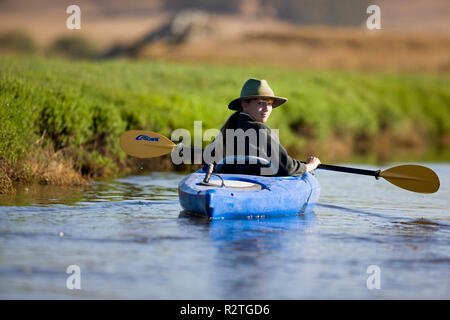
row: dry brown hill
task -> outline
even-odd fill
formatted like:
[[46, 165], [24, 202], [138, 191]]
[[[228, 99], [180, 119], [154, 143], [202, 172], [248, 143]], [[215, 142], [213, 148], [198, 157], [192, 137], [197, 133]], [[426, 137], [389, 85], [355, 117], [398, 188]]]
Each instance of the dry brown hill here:
[[[223, 1], [207, 0], [186, 1], [134, 0], [42, 0], [35, 2], [24, 0], [0, 0], [0, 32], [19, 28], [28, 31], [41, 47], [45, 47], [56, 38], [65, 35], [81, 35], [94, 41], [102, 50], [109, 51], [112, 46], [119, 43], [125, 49], [125, 55], [142, 58], [159, 58], [179, 60], [219, 61], [229, 63], [263, 63], [296, 67], [361, 69], [366, 70], [408, 70], [449, 71], [450, 1], [446, 0], [383, 0], [365, 1], [381, 5], [382, 30], [369, 32], [362, 26], [352, 28], [337, 26], [328, 6], [330, 0], [304, 0], [300, 1], [282, 0], [260, 0], [230, 1], [225, 5]], [[167, 27], [177, 10], [194, 6], [209, 10], [207, 26], [210, 30], [200, 37], [187, 37], [188, 41], [176, 44], [164, 35], [156, 42], [154, 35]], [[79, 4], [82, 10], [81, 30], [68, 30], [65, 26], [66, 15], [65, 10], [69, 4]], [[282, 14], [287, 8], [302, 9], [323, 20], [320, 26], [304, 26], [300, 15], [297, 20]], [[336, 1], [342, 8], [334, 6], [333, 10], [348, 12], [353, 0]], [[358, 17], [367, 15], [358, 8], [355, 13]]]

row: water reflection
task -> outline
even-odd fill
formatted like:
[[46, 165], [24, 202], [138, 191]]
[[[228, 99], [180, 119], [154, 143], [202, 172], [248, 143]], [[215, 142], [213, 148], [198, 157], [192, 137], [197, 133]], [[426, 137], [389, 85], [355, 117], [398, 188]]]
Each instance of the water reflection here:
[[261, 251], [279, 249], [283, 247], [293, 234], [313, 232], [316, 226], [317, 218], [313, 211], [309, 213], [291, 217], [276, 217], [259, 219], [221, 220], [212, 220], [210, 223], [210, 239], [219, 246], [225, 246], [234, 247], [238, 249], [254, 250]]
[[11, 195], [0, 195], [0, 206], [47, 206], [63, 204], [68, 206], [99, 202], [114, 202], [132, 200], [164, 200], [177, 198], [177, 188], [174, 182], [173, 174], [155, 173], [150, 176], [135, 176], [109, 181], [98, 181], [82, 186], [61, 186], [41, 185], [37, 184], [18, 187], [16, 193]]
[[[210, 240], [218, 246], [225, 244], [228, 246], [233, 245], [239, 247], [242, 243], [244, 248], [252, 250], [254, 249], [258, 250], [262, 248], [271, 249], [280, 249], [280, 245], [276, 245], [283, 237], [287, 237], [297, 233], [311, 233], [316, 230], [317, 220], [317, 216], [312, 210], [296, 216], [243, 219], [225, 219], [209, 220], [206, 218], [187, 211], [180, 211], [179, 218], [185, 219], [191, 223], [197, 225], [203, 225], [208, 227]], [[269, 244], [268, 248], [265, 244]]]
[[183, 211], [179, 216], [191, 224], [203, 227], [209, 243], [216, 249], [213, 259], [213, 269], [216, 275], [210, 280], [219, 291], [215, 293], [222, 298], [247, 298], [253, 296], [270, 296], [268, 285], [275, 274], [284, 274], [291, 264], [298, 261], [299, 253], [304, 260], [311, 257], [311, 247], [315, 247], [314, 240], [317, 235], [318, 221], [316, 214], [312, 211], [297, 216], [283, 217], [274, 217], [258, 219], [250, 219], [208, 220]]
[[0, 194], [0, 206], [26, 206], [31, 205], [40, 206], [44, 206], [52, 204], [56, 204], [73, 205], [80, 201], [84, 198], [85, 187], [41, 185], [37, 185], [22, 186], [17, 188], [17, 192], [14, 194], [4, 195], [6, 194]]

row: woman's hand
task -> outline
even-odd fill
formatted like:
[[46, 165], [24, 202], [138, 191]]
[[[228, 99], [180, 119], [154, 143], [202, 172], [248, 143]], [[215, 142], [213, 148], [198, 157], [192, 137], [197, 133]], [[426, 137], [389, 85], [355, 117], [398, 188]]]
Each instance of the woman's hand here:
[[307, 172], [311, 171], [315, 169], [321, 164], [320, 160], [317, 157], [311, 156], [307, 158], [306, 163], [306, 172]]

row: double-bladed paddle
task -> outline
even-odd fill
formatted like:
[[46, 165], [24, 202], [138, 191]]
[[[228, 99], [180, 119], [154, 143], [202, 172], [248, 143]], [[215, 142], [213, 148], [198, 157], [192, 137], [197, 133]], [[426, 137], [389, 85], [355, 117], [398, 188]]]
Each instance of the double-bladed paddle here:
[[[330, 165], [324, 164], [320, 164], [317, 169], [322, 169], [341, 172], [372, 176], [377, 179], [382, 178], [399, 187], [411, 191], [421, 193], [434, 193], [440, 188], [440, 182], [438, 176], [434, 171], [424, 166], [407, 164], [397, 166], [384, 170], [370, 170]], [[124, 152], [131, 156], [139, 158], [149, 158], [158, 157], [171, 152], [177, 145], [163, 135], [154, 132], [141, 130], [131, 130], [123, 133], [120, 138], [120, 144]]]

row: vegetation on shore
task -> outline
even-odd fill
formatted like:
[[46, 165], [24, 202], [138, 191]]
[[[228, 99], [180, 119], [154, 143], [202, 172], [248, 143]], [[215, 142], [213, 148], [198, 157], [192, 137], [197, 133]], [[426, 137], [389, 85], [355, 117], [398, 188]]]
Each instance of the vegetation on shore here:
[[[126, 130], [137, 129], [156, 131], [169, 137], [174, 129], [185, 128], [193, 133], [194, 121], [202, 121], [203, 130], [220, 127], [231, 113], [225, 106], [237, 96], [244, 81], [251, 77], [267, 79], [277, 95], [287, 97], [290, 102], [273, 112], [269, 125], [280, 130], [280, 140], [296, 158], [303, 158], [312, 153], [319, 156], [323, 162], [346, 161], [355, 156], [368, 156], [381, 161], [390, 161], [402, 156], [411, 159], [432, 156], [441, 160], [449, 160], [450, 128], [450, 97], [449, 74], [370, 73], [334, 71], [304, 71], [258, 66], [229, 66], [200, 63], [180, 63], [156, 61], [73, 61], [32, 57], [1, 57], [0, 65], [0, 193], [14, 192], [14, 182], [64, 184], [80, 184], [90, 178], [104, 177], [135, 170], [143, 164], [130, 159], [120, 150], [119, 135]], [[151, 166], [171, 167], [168, 157], [152, 161]]]

